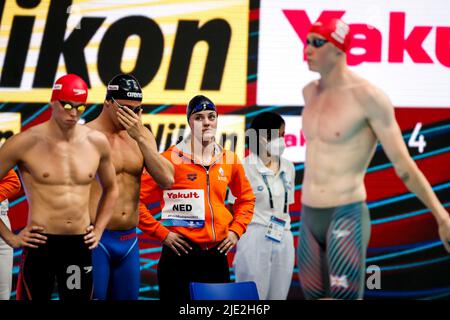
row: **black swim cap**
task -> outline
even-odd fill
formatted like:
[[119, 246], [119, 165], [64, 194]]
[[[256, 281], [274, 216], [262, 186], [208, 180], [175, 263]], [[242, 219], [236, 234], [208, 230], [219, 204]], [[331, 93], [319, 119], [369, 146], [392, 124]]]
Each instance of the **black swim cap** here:
[[120, 99], [125, 100], [129, 100], [142, 101], [142, 92], [141, 87], [139, 83], [136, 78], [131, 75], [127, 74], [118, 74], [108, 83], [107, 90], [106, 99], [109, 100], [113, 98], [116, 100]]
[[187, 117], [188, 121], [189, 119], [192, 114], [206, 110], [210, 110], [215, 111], [217, 112], [216, 107], [212, 101], [208, 98], [205, 96], [201, 95], [197, 95], [191, 99], [187, 107], [186, 112]]

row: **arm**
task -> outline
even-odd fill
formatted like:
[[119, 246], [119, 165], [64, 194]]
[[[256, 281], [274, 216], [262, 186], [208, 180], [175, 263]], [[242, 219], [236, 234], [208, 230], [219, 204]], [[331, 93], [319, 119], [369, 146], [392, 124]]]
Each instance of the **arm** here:
[[108, 142], [105, 137], [102, 135], [96, 138], [96, 143], [101, 156], [98, 169], [97, 170], [97, 178], [102, 187], [102, 194], [97, 209], [96, 219], [93, 226], [88, 227], [87, 232], [88, 233], [85, 237], [85, 243], [90, 245], [89, 249], [93, 249], [96, 248], [104, 230], [112, 215], [116, 201], [118, 197], [118, 186], [116, 180], [115, 170], [112, 162], [111, 151]]
[[233, 208], [234, 217], [229, 227], [229, 233], [227, 238], [219, 245], [218, 250], [227, 253], [236, 245], [238, 240], [246, 230], [248, 224], [251, 222], [253, 214], [256, 198], [253, 192], [253, 190], [246, 176], [244, 168], [236, 155], [234, 155], [234, 160], [232, 178], [231, 176], [229, 187], [231, 191], [236, 197]]
[[3, 238], [6, 243], [13, 248], [25, 247], [34, 248], [38, 248], [38, 244], [43, 244], [47, 241], [47, 237], [40, 234], [45, 231], [43, 227], [37, 226], [27, 226], [23, 229], [16, 235], [8, 229], [1, 219], [0, 222], [0, 237]]
[[20, 180], [14, 170], [10, 170], [7, 174], [0, 182], [0, 202], [4, 201], [4, 200], [12, 197], [17, 194], [20, 190], [21, 189], [21, 185]]
[[20, 133], [6, 140], [6, 141], [0, 148], [0, 179], [3, 179], [14, 166], [18, 164], [21, 159], [21, 155], [23, 154], [24, 150], [28, 150], [34, 144], [34, 140], [30, 134], [24, 133]]
[[304, 100], [305, 107], [307, 105], [310, 98], [314, 93], [317, 90], [318, 82], [319, 81], [315, 80], [309, 83], [303, 88], [302, 93]]
[[139, 219], [138, 228], [142, 230], [146, 234], [157, 239], [162, 243], [170, 232], [167, 228], [162, 225], [159, 221], [154, 218], [151, 212], [147, 208], [143, 202], [140, 202], [139, 207]]
[[230, 213], [234, 215], [234, 213], [233, 209], [234, 203], [236, 199], [232, 193], [231, 190], [228, 190], [227, 194], [227, 198], [228, 204], [227, 203], [226, 207], [230, 212]]
[[[20, 191], [21, 185], [20, 181], [18, 177], [15, 173], [14, 170], [10, 170], [6, 176], [0, 181], [0, 202], [1, 202], [8, 198], [13, 196]], [[27, 244], [27, 242], [23, 243], [19, 237], [14, 235], [0, 219], [0, 237], [4, 239], [6, 243], [12, 247], [19, 247], [22, 245]]]
[[393, 106], [387, 97], [381, 92], [375, 89], [369, 95], [367, 106], [368, 119], [369, 123], [382, 145], [389, 159], [393, 165], [396, 173], [410, 191], [416, 194], [419, 199], [430, 209], [435, 218], [439, 228], [439, 234], [447, 251], [450, 252], [450, 217], [448, 213], [440, 202], [429, 183], [409, 154], [401, 133], [401, 131], [396, 121]]
[[137, 143], [144, 157], [145, 166], [149, 173], [162, 188], [169, 189], [174, 182], [174, 169], [172, 164], [158, 153], [155, 139], [152, 133], [148, 129], [143, 126], [141, 119], [142, 109], [138, 116], [134, 112], [127, 108], [123, 108], [118, 110], [118, 117], [119, 121], [126, 129], [128, 133]]

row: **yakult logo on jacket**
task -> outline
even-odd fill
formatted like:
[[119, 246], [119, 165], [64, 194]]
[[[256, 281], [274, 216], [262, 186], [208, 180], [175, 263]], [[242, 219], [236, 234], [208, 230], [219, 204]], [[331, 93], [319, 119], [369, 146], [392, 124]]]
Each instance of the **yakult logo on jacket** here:
[[[407, 16], [406, 12], [393, 12], [387, 13], [389, 16], [389, 29], [388, 34], [382, 34], [380, 30], [375, 26], [370, 26], [364, 23], [352, 23], [345, 19], [345, 11], [324, 11], [320, 14], [319, 19], [341, 18], [349, 24], [352, 37], [350, 48], [361, 48], [366, 51], [362, 54], [355, 54], [351, 52], [347, 52], [347, 61], [349, 65], [356, 65], [366, 62], [381, 62], [382, 56], [382, 37], [389, 37], [387, 52], [388, 50], [388, 63], [402, 63], [405, 59], [406, 52], [414, 63], [439, 63], [450, 69], [450, 26], [414, 26], [407, 34], [406, 29]], [[284, 14], [291, 25], [304, 45], [306, 45], [306, 34], [313, 23], [305, 10], [283, 10]], [[435, 50], [436, 62], [431, 58], [432, 54], [423, 48], [423, 44], [433, 29], [436, 31], [435, 46]]]
[[169, 199], [178, 199], [185, 198], [183, 199], [196, 198], [200, 198], [200, 196], [197, 192], [193, 191], [187, 193], [179, 192], [167, 192], [167, 195]]

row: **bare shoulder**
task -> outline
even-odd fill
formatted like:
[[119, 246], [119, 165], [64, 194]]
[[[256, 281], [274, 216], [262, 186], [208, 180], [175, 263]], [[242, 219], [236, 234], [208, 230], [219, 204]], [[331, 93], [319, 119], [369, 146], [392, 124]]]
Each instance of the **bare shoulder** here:
[[362, 79], [358, 83], [353, 89], [353, 93], [355, 97], [359, 102], [362, 107], [370, 114], [376, 114], [382, 112], [388, 112], [393, 109], [392, 103], [386, 93], [384, 92], [378, 87], [366, 80]]
[[84, 127], [86, 127], [94, 130], [101, 131], [101, 128], [98, 123], [97, 119], [95, 119], [85, 124]]
[[99, 131], [83, 125], [84, 126], [80, 126], [84, 129], [82, 129], [86, 135], [88, 141], [94, 145], [99, 151], [102, 151], [109, 150], [109, 143], [107, 138], [104, 133], [103, 133]]
[[303, 96], [306, 104], [311, 97], [317, 94], [318, 87], [319, 83], [318, 80], [314, 80], [307, 84], [303, 89]]
[[45, 123], [30, 128], [27, 130], [19, 133], [13, 136], [7, 140], [7, 143], [12, 146], [20, 148], [23, 150], [29, 150], [33, 146], [37, 144], [47, 136], [46, 131], [46, 125]]

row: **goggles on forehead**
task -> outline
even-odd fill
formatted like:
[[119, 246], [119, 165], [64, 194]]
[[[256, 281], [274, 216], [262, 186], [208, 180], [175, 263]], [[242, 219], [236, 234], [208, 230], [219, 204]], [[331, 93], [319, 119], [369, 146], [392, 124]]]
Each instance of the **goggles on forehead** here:
[[195, 106], [194, 107], [191, 112], [191, 114], [207, 110], [216, 111], [216, 109], [215, 105], [209, 102], [205, 101]]

